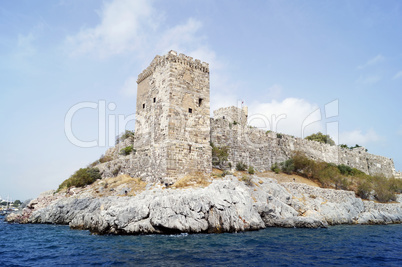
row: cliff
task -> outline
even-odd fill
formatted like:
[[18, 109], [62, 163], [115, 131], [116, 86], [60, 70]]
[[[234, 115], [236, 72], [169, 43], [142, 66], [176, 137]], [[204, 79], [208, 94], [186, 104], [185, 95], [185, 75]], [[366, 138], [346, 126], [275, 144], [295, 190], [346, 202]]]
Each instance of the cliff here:
[[145, 234], [156, 233], [160, 234], [173, 233], [201, 233], [234, 232], [260, 229], [271, 226], [290, 227], [304, 227], [313, 228], [339, 224], [385, 224], [402, 222], [402, 203], [381, 204], [356, 198], [353, 192], [319, 188], [300, 183], [278, 183], [275, 179], [253, 176], [248, 185], [235, 176], [229, 175], [223, 178], [212, 180], [208, 186], [177, 189], [167, 188], [158, 184], [149, 184], [142, 190], [127, 193], [127, 183], [111, 189], [101, 180], [83, 189], [72, 189], [63, 193], [48, 192], [33, 200], [22, 213], [9, 215], [6, 221], [25, 223], [47, 223], [66, 224], [75, 229], [87, 229], [94, 233], [103, 234]]

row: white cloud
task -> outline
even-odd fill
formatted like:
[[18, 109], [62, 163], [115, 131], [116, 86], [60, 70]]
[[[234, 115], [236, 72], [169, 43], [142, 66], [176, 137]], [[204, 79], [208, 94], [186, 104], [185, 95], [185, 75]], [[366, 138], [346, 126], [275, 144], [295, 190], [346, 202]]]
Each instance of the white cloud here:
[[324, 127], [321, 118], [321, 112], [319, 107], [315, 104], [310, 103], [303, 99], [291, 98], [287, 98], [282, 101], [273, 100], [272, 102], [262, 103], [253, 103], [249, 108], [249, 123], [252, 125], [265, 130], [271, 130], [300, 137], [308, 135], [319, 131], [323, 132]]
[[[116, 1], [104, 4], [99, 14], [100, 20], [99, 24], [89, 28], [83, 28], [75, 35], [67, 37], [66, 43], [72, 55], [89, 54], [101, 57], [107, 57], [119, 54], [130, 53], [140, 59], [143, 68], [146, 68], [156, 54], [162, 54], [166, 53], [170, 50], [175, 50], [180, 53], [184, 53], [189, 56], [209, 63], [211, 70], [214, 74], [213, 78], [217, 83], [221, 83], [222, 75], [217, 73], [217, 70], [223, 68], [224, 64], [218, 60], [214, 51], [210, 49], [205, 42], [206, 37], [201, 34], [202, 23], [194, 18], [190, 18], [182, 24], [167, 27], [163, 25], [163, 16], [156, 14], [161, 14], [164, 12], [159, 12], [152, 6], [152, 2], [142, 0], [138, 1], [124, 0]], [[132, 96], [136, 94], [136, 77], [131, 76], [126, 79], [120, 91], [125, 95]]]
[[129, 0], [122, 0], [120, 1], [114, 1], [104, 4], [99, 14], [101, 20], [100, 24], [92, 28], [82, 28], [76, 35], [67, 37], [67, 42], [71, 47], [73, 55], [85, 53], [94, 53], [102, 57], [106, 57], [114, 54], [118, 54], [140, 48], [146, 43], [146, 38], [153, 33], [153, 29], [158, 25], [160, 18], [154, 10], [150, 1], [140, 0], [133, 1]]
[[393, 79], [397, 79], [402, 77], [402, 71], [398, 71], [400, 72], [396, 73], [394, 77], [393, 78]]
[[369, 85], [374, 84], [378, 82], [382, 79], [382, 77], [378, 75], [371, 75], [369, 76], [360, 76], [356, 81], [356, 83], [364, 85]]
[[208, 56], [201, 58], [205, 61], [216, 58], [214, 54], [202, 41], [207, 38], [198, 32], [202, 27], [202, 23], [194, 18], [190, 18], [182, 24], [176, 25], [172, 27], [167, 27], [162, 26], [164, 22], [162, 12], [158, 12], [152, 5], [152, 1], [138, 0], [134, 1], [128, 0], [124, 0], [118, 1], [116, 0], [109, 3], [104, 4], [99, 14], [100, 19], [100, 23], [93, 27], [82, 28], [77, 34], [67, 37], [66, 43], [72, 55], [91, 54], [101, 57], [107, 57], [118, 54], [122, 54], [132, 52], [137, 52], [137, 56], [145, 61], [145, 65], [149, 64], [150, 60], [149, 58], [159, 53], [165, 53], [170, 50], [174, 50], [192, 56]]
[[340, 143], [349, 145], [353, 145], [357, 144], [362, 145], [367, 145], [368, 143], [375, 142], [379, 140], [380, 140], [380, 136], [372, 129], [371, 129], [364, 133], [360, 130], [355, 130], [347, 132], [344, 132], [340, 134]]
[[193, 50], [199, 46], [200, 41], [203, 37], [197, 35], [198, 30], [202, 27], [202, 23], [199, 21], [192, 18], [189, 18], [185, 24], [178, 25], [167, 30], [161, 35], [162, 37], [158, 40], [157, 47], [157, 51], [173, 50], [182, 52], [187, 53], [191, 50]]
[[378, 55], [370, 59], [364, 64], [358, 66], [357, 68], [359, 69], [363, 69], [367, 67], [371, 66], [383, 61], [386, 58], [384, 57], [380, 54], [378, 54]]

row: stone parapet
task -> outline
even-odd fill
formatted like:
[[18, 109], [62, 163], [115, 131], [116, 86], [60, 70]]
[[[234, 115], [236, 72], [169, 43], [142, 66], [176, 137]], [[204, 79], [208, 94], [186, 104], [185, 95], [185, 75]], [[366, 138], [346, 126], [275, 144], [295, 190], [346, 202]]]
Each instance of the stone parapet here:
[[160, 66], [166, 64], [166, 62], [172, 62], [177, 63], [188, 66], [191, 68], [199, 70], [206, 73], [209, 73], [209, 64], [205, 62], [201, 62], [200, 60], [181, 54], [177, 55], [176, 51], [171, 50], [167, 55], [163, 56], [158, 56], [160, 55], [155, 56], [155, 57], [149, 66], [138, 75], [137, 84], [141, 83], [141, 82], [152, 74], [157, 66]]

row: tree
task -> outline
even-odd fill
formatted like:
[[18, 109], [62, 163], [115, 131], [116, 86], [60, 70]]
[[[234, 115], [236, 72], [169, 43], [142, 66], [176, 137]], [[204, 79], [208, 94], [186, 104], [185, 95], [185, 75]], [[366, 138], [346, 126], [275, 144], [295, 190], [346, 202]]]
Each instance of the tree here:
[[331, 146], [335, 145], [335, 143], [333, 139], [328, 135], [325, 135], [320, 132], [311, 135], [306, 137], [305, 139], [312, 141], [316, 141], [321, 143], [325, 143], [331, 145]]

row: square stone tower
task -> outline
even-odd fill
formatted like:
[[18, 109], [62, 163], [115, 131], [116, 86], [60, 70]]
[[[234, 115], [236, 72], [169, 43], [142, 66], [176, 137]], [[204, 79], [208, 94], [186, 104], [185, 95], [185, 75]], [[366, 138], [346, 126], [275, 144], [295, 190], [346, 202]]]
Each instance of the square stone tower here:
[[141, 176], [147, 180], [161, 181], [171, 183], [181, 176], [196, 174], [197, 172], [208, 173], [212, 170], [211, 160], [210, 133], [210, 98], [209, 65], [205, 63], [182, 54], [178, 55], [175, 51], [171, 51], [165, 56], [156, 56], [149, 66], [138, 77], [135, 135], [134, 149], [136, 150], [136, 158], [141, 161], [137, 165], [140, 169]]

